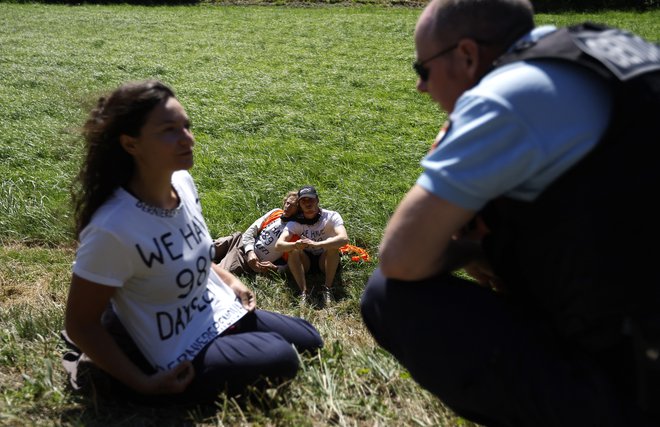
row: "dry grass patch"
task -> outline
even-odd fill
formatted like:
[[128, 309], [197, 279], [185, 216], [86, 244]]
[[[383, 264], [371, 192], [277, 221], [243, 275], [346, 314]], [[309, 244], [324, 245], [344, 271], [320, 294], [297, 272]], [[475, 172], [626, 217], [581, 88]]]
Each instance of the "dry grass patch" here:
[[69, 285], [71, 263], [75, 252], [69, 248], [54, 249], [14, 244], [0, 247], [0, 305], [5, 309], [19, 306], [41, 308], [53, 304], [63, 304], [65, 295], [63, 291]]

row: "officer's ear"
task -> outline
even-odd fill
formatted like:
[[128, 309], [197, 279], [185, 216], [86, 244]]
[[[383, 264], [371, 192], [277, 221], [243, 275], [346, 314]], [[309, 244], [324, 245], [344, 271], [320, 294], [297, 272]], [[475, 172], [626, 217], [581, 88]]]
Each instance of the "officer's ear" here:
[[459, 41], [457, 47], [457, 54], [456, 56], [459, 66], [470, 79], [476, 81], [482, 77], [481, 71], [484, 67], [479, 44], [474, 39], [468, 38], [464, 38]]

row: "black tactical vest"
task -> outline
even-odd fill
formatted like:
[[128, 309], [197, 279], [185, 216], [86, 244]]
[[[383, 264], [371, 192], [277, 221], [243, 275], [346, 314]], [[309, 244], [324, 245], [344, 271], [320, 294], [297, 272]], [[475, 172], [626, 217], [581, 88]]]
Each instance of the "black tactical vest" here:
[[492, 201], [480, 212], [492, 233], [484, 240], [484, 249], [497, 275], [502, 278], [512, 298], [519, 298], [539, 312], [551, 316], [558, 332], [565, 338], [574, 340], [587, 349], [595, 349], [610, 345], [621, 331], [622, 320], [625, 316], [660, 312], [660, 215], [655, 211], [660, 181], [660, 163], [656, 154], [660, 140], [660, 48], [624, 31], [588, 23], [558, 30], [535, 43], [521, 43], [495, 63], [496, 67], [516, 61], [563, 61], [592, 70], [594, 79], [605, 79], [610, 85], [614, 99], [614, 109], [607, 133], [590, 153], [554, 182], [534, 202], [523, 202], [503, 197]]

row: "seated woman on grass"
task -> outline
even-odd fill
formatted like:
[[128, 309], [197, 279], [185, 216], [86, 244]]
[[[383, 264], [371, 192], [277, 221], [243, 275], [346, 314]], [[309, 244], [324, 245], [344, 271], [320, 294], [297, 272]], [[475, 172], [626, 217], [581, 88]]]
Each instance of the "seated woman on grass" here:
[[[86, 155], [79, 176], [79, 189], [76, 201], [76, 221], [79, 244], [67, 303], [65, 323], [67, 339], [80, 350], [76, 359], [67, 358], [69, 372], [75, 373], [81, 361], [88, 360], [111, 377], [114, 391], [149, 401], [200, 402], [212, 401], [223, 391], [233, 394], [244, 392], [248, 386], [295, 377], [299, 364], [298, 351], [314, 351], [323, 345], [318, 332], [305, 320], [256, 309], [255, 295], [239, 279], [212, 263], [213, 243], [204, 220], [197, 191], [188, 170], [193, 166], [194, 141], [188, 117], [171, 89], [156, 80], [125, 84], [100, 100], [85, 124]], [[73, 377], [74, 384], [82, 378]]]

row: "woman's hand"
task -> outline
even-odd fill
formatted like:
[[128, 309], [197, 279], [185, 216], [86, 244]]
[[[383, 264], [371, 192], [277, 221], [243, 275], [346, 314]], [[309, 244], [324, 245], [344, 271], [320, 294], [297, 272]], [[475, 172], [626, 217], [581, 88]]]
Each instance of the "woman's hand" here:
[[238, 281], [238, 282], [231, 285], [232, 288], [241, 301], [244, 308], [250, 312], [255, 310], [256, 306], [256, 297], [253, 291], [252, 291], [246, 286], [242, 282]]
[[239, 278], [212, 262], [212, 267], [218, 275], [234, 292], [239, 298], [244, 308], [249, 311], [254, 311], [256, 307], [256, 296], [250, 289], [241, 282]]
[[183, 392], [193, 380], [195, 376], [195, 372], [192, 363], [186, 360], [172, 369], [167, 371], [161, 371], [153, 375], [147, 377], [145, 381], [137, 387], [139, 392], [146, 394], [175, 394]]

